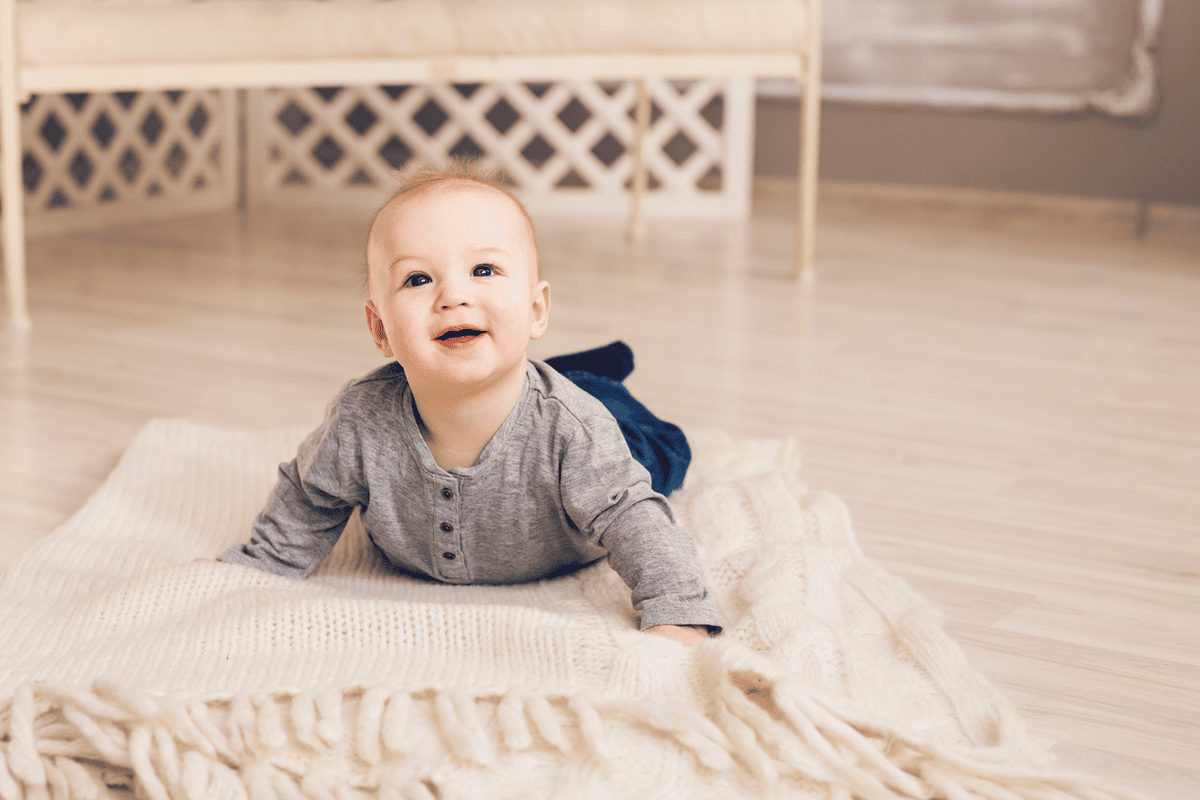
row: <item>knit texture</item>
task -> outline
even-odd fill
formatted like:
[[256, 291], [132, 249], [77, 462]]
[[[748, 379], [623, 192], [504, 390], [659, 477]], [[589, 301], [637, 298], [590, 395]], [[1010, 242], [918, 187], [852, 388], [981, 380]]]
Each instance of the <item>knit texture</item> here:
[[204, 559], [241, 540], [271, 490], [277, 464], [291, 457], [304, 431], [242, 432], [159, 419], [143, 428], [107, 481], [79, 512], [3, 574], [0, 588], [0, 798], [97, 798], [127, 790], [154, 800], [244, 798], [755, 798], [1013, 800], [1017, 798], [1126, 798], [1134, 795], [1083, 777], [1053, 773], [1009, 704], [970, 666], [928, 603], [861, 554], [841, 501], [800, 484], [798, 451], [791, 440], [736, 440], [714, 431], [689, 434], [695, 456], [687, 484], [670, 498], [679, 520], [693, 535], [727, 632], [693, 649], [638, 630], [627, 588], [604, 562], [564, 578], [512, 587], [438, 585], [395, 574], [369, 543], [356, 520], [312, 578], [295, 581]]

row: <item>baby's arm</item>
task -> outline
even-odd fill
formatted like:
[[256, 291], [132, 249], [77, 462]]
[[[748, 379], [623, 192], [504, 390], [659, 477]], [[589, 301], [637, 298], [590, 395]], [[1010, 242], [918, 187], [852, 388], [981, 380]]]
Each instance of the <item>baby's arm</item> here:
[[297, 459], [280, 467], [279, 479], [270, 500], [254, 521], [249, 541], [231, 547], [218, 556], [219, 561], [238, 564], [289, 577], [306, 578], [331, 551], [353, 511], [353, 507], [308, 485], [300, 474]]
[[271, 573], [298, 578], [307, 577], [332, 549], [363, 493], [354, 474], [346, 465], [357, 463], [353, 453], [347, 453], [339, 435], [340, 421], [336, 400], [330, 406], [325, 420], [299, 447], [296, 458], [280, 466], [278, 481], [267, 504], [254, 521], [250, 541], [231, 547], [218, 556], [219, 561], [253, 567]]
[[721, 624], [703, 578], [694, 542], [687, 531], [675, 525], [669, 509], [661, 496], [654, 495], [631, 503], [618, 516], [614, 517], [601, 537], [601, 544], [609, 553], [609, 563], [630, 588], [634, 607], [642, 612], [641, 628], [689, 644], [699, 643], [709, 632], [719, 632]]
[[609, 552], [609, 563], [630, 588], [634, 607], [642, 613], [641, 629], [693, 644], [704, 639], [704, 632], [720, 632], [721, 624], [704, 581], [694, 540], [687, 531], [676, 525], [665, 498], [651, 490], [649, 473], [631, 457], [615, 420], [589, 419], [571, 442], [562, 465], [560, 487], [566, 511], [586, 535]]

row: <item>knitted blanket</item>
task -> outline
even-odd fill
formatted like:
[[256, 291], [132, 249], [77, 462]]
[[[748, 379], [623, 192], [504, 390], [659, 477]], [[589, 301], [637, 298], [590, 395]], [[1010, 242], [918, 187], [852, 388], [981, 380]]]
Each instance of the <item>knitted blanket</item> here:
[[941, 628], [938, 613], [899, 580], [863, 557], [839, 499], [799, 483], [797, 450], [790, 440], [738, 440], [713, 432], [691, 433], [695, 458], [687, 483], [670, 502], [695, 539], [727, 632], [694, 648], [638, 631], [628, 590], [604, 562], [567, 577], [514, 587], [455, 587], [416, 580], [390, 571], [355, 521], [313, 578], [297, 582], [214, 561], [199, 561], [242, 539], [274, 483], [276, 464], [291, 457], [303, 431], [237, 432], [176, 421], [154, 421], [140, 432], [110, 477], [78, 513], [5, 572], [0, 591], [0, 798], [97, 798], [124, 791], [151, 798], [600, 798], [981, 798], [1124, 798], [1130, 794], [1049, 770], [1011, 707], [969, 664]]

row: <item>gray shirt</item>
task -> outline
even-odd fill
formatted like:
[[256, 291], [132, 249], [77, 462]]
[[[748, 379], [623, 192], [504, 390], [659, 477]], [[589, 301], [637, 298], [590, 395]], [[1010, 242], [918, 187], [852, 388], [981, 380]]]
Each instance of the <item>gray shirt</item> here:
[[292, 577], [307, 577], [330, 552], [355, 508], [360, 508], [365, 531], [388, 560], [401, 569], [447, 583], [511, 584], [559, 576], [605, 556], [630, 589], [643, 629], [660, 624], [703, 625], [719, 630], [720, 622], [702, 578], [694, 540], [676, 524], [665, 498], [652, 490], [649, 473], [631, 455], [617, 422], [601, 403], [542, 362], [529, 361], [524, 388], [515, 406], [473, 466], [445, 471], [436, 464], [424, 440], [404, 370], [394, 362], [348, 384], [330, 403], [323, 423], [303, 441], [294, 460], [282, 465], [273, 496], [254, 522], [251, 540], [222, 552], [218, 559]]

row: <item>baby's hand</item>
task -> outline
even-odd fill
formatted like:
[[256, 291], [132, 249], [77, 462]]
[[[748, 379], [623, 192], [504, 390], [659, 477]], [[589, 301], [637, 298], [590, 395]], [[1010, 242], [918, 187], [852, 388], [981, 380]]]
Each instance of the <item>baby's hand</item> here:
[[707, 633], [697, 627], [691, 626], [659, 625], [647, 629], [647, 631], [659, 635], [676, 640], [687, 646], [697, 645], [707, 639]]

